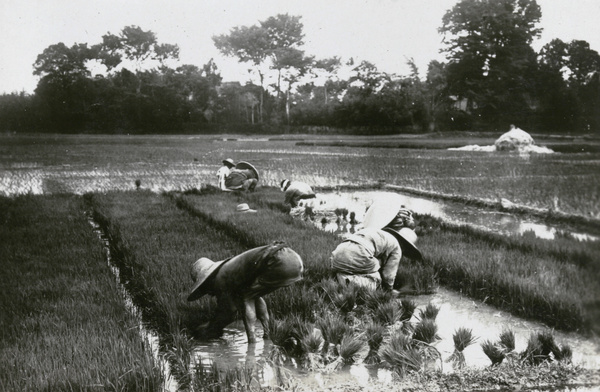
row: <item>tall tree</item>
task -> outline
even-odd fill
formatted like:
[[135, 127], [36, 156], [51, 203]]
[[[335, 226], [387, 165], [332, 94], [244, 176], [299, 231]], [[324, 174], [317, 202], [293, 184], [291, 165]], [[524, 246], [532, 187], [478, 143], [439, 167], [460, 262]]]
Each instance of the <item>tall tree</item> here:
[[[257, 25], [237, 27], [232, 28], [229, 34], [213, 36], [213, 41], [218, 50], [226, 56], [237, 57], [240, 62], [252, 64], [259, 76], [261, 87], [264, 91], [265, 74], [265, 66], [277, 72], [275, 88], [279, 97], [282, 92], [281, 88], [282, 72], [286, 69], [288, 82], [294, 80], [292, 70], [296, 69], [296, 75], [302, 72], [302, 68], [305, 64], [303, 53], [300, 48], [303, 44], [303, 27], [299, 16], [291, 16], [287, 14], [278, 14], [277, 16], [268, 18]], [[264, 92], [262, 90], [260, 101], [260, 122], [262, 117], [264, 102]]]
[[535, 0], [462, 0], [444, 15], [439, 31], [443, 34], [446, 45], [444, 49], [448, 60], [447, 71], [449, 93], [468, 100], [471, 110], [475, 110], [490, 122], [513, 121], [512, 113], [524, 116], [531, 107], [532, 79], [536, 66], [536, 56], [530, 45], [534, 38], [539, 36], [541, 29], [537, 27], [541, 16], [541, 9]]
[[48, 119], [48, 125], [60, 131], [81, 129], [85, 122], [85, 116], [90, 104], [90, 85], [88, 77], [90, 73], [86, 64], [93, 57], [93, 53], [86, 44], [78, 44], [68, 47], [63, 43], [59, 43], [47, 47], [37, 58], [33, 66], [33, 74], [41, 77], [36, 88], [36, 96], [41, 103], [40, 110]]

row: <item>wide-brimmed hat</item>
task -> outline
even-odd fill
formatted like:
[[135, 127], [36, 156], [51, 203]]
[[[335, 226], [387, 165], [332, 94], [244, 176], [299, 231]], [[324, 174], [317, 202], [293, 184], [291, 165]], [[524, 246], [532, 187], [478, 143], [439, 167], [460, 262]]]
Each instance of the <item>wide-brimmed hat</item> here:
[[396, 216], [402, 207], [403, 201], [402, 197], [399, 194], [389, 193], [380, 196], [376, 199], [373, 202], [366, 212], [363, 222], [363, 227], [368, 228], [381, 229], [387, 226]]
[[257, 212], [256, 210], [252, 209], [251, 210], [249, 206], [247, 203], [244, 203], [237, 205], [236, 210], [238, 212]]
[[254, 174], [258, 182], [259, 179], [259, 175], [258, 172], [255, 167], [251, 164], [247, 162], [243, 161], [241, 161], [235, 165], [236, 168], [241, 170], [248, 169], [246, 170], [251, 170]]
[[415, 244], [417, 240], [417, 235], [414, 230], [404, 227], [399, 230], [395, 230], [389, 227], [381, 229], [393, 235], [399, 241], [404, 255], [412, 259], [418, 260], [422, 260], [423, 257], [420, 251]]
[[234, 162], [231, 158], [228, 158], [224, 160], [223, 159], [222, 163], [227, 166], [234, 167], [236, 166]]
[[207, 279], [217, 272], [218, 268], [225, 262], [229, 260], [229, 259], [222, 260], [217, 262], [213, 262], [212, 260], [203, 257], [197, 260], [192, 264], [191, 271], [192, 280], [194, 281], [194, 286], [191, 291], [187, 299], [189, 301], [193, 301], [201, 297], [207, 293], [200, 290], [201, 286], [205, 283]]

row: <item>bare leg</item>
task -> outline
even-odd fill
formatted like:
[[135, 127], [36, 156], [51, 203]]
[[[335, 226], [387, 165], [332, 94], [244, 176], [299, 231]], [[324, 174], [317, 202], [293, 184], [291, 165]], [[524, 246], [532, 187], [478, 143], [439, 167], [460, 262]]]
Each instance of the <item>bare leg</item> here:
[[255, 304], [257, 316], [261, 323], [263, 327], [263, 339], [268, 338], [269, 334], [269, 318], [267, 306], [263, 298], [258, 296], [255, 300]]
[[255, 303], [255, 299], [243, 299], [241, 306], [240, 305], [243, 318], [244, 325], [247, 333], [248, 343], [256, 343], [255, 332], [256, 314]]

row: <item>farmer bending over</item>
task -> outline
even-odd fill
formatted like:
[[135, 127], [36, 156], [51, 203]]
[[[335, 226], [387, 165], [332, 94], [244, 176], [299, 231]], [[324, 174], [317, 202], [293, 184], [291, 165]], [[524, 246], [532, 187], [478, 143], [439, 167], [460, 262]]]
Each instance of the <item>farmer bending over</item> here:
[[[388, 224], [389, 219], [385, 219], [384, 228], [369, 227], [365, 220], [365, 228], [345, 238], [332, 253], [331, 260], [332, 269], [336, 272], [338, 281], [343, 284], [350, 282], [373, 289], [378, 287], [398, 293], [393, 287], [401, 258], [405, 255], [413, 259], [422, 260], [422, 256], [415, 244], [417, 237], [416, 233], [412, 230], [415, 226], [411, 211], [404, 208], [396, 208], [393, 212], [398, 211]], [[375, 207], [382, 211], [390, 212], [390, 208], [384, 205]]]
[[307, 184], [303, 182], [299, 181], [291, 181], [288, 179], [284, 179], [280, 184], [281, 191], [284, 192], [285, 198], [283, 203], [288, 204], [293, 208], [298, 206], [300, 200], [311, 199], [317, 198], [315, 194], [311, 187]]
[[270, 293], [281, 287], [287, 286], [302, 279], [303, 269], [303, 262], [298, 254], [281, 242], [275, 242], [271, 244], [251, 249], [236, 256], [221, 261], [215, 262], [207, 258], [201, 258], [193, 263], [191, 273], [195, 285], [186, 300], [193, 301], [207, 294], [217, 296], [218, 310], [215, 318], [202, 327], [206, 338], [216, 338], [221, 336], [225, 327], [235, 320], [236, 310], [241, 313], [249, 343], [255, 343], [255, 325], [257, 316], [263, 326], [264, 334], [267, 338], [269, 317], [266, 304], [262, 296]]

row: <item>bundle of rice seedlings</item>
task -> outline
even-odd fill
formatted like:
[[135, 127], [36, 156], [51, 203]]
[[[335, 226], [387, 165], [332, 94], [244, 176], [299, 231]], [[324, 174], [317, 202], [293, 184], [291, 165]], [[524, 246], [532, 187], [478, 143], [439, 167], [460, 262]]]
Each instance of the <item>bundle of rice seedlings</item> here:
[[458, 367], [463, 367], [465, 363], [465, 359], [463, 351], [464, 349], [473, 343], [476, 339], [472, 334], [472, 330], [463, 327], [459, 327], [453, 334], [454, 347], [454, 351], [447, 361], [455, 363]]
[[325, 343], [322, 334], [320, 330], [315, 327], [312, 332], [302, 338], [301, 343], [306, 354], [305, 355], [304, 365], [306, 369], [310, 371], [314, 371], [319, 370], [323, 368], [323, 358], [321, 354]]
[[561, 361], [571, 361], [572, 357], [572, 351], [571, 347], [567, 345], [563, 345], [559, 351], [558, 353], [554, 353], [555, 359]]
[[364, 362], [371, 364], [377, 364], [380, 360], [378, 353], [379, 348], [380, 348], [385, 336], [386, 331], [386, 327], [376, 322], [373, 322], [366, 326], [364, 331], [367, 338], [367, 342], [370, 350]]
[[477, 338], [472, 335], [472, 330], [464, 327], [459, 327], [455, 332], [453, 336], [454, 345], [457, 351], [462, 352], [465, 348], [474, 343]]
[[369, 309], [373, 311], [377, 310], [381, 305], [393, 301], [393, 293], [389, 291], [385, 290], [368, 290], [361, 293], [364, 295], [361, 297], [364, 301], [364, 305]]
[[401, 304], [403, 311], [403, 315], [402, 313], [401, 321], [407, 321], [411, 319], [417, 306], [415, 302], [415, 301], [408, 299], [403, 299], [401, 300]]
[[422, 352], [412, 344], [412, 339], [408, 336], [401, 333], [395, 333], [388, 342], [381, 347], [379, 351], [379, 357], [393, 369], [400, 374], [404, 374], [408, 371], [418, 371], [423, 367], [425, 359]]
[[322, 318], [318, 319], [316, 323], [318, 328], [322, 331], [323, 337], [326, 343], [336, 345], [340, 344], [343, 337], [350, 332], [350, 328], [346, 322], [336, 313], [326, 312]]
[[401, 308], [397, 304], [396, 302], [388, 302], [380, 305], [373, 313], [373, 318], [375, 321], [385, 325], [392, 325], [399, 321], [403, 313]]
[[505, 358], [505, 354], [502, 349], [492, 342], [486, 339], [481, 345], [483, 351], [486, 355], [492, 362], [492, 366], [500, 364]]
[[311, 353], [318, 353], [322, 351], [325, 342], [322, 333], [319, 329], [315, 328], [314, 327], [313, 331], [308, 334], [301, 339], [301, 343], [305, 352], [310, 354]]
[[[284, 361], [289, 357], [298, 357], [302, 356], [304, 349], [301, 344], [302, 339], [309, 334], [313, 327], [310, 323], [305, 322], [296, 316], [291, 316], [282, 320], [271, 318], [269, 322], [270, 337], [276, 349], [273, 354], [277, 357], [272, 359], [280, 359]], [[274, 363], [280, 363], [276, 361]]]
[[342, 359], [344, 364], [350, 364], [358, 362], [365, 358], [367, 351], [369, 347], [367, 342], [359, 335], [351, 334], [347, 334], [342, 338], [339, 349], [339, 355]]
[[441, 339], [437, 334], [437, 326], [436, 321], [428, 318], [424, 318], [414, 328], [413, 339], [426, 343], [430, 344], [437, 340]]
[[528, 340], [526, 349], [521, 353], [521, 359], [527, 363], [534, 365], [539, 364], [548, 359], [548, 355], [544, 353], [544, 347], [542, 343], [539, 339], [539, 334], [531, 334]]
[[420, 310], [420, 317], [422, 320], [427, 319], [435, 320], [439, 312], [440, 308], [440, 307], [436, 306], [431, 303], [428, 303], [425, 308]]
[[504, 329], [500, 335], [499, 340], [500, 338], [499, 345], [501, 346], [505, 353], [509, 353], [513, 351], [515, 348], [515, 336], [513, 331], [512, 330]]
[[561, 348], [555, 343], [555, 339], [551, 332], [547, 331], [538, 333], [538, 339], [542, 346], [542, 350], [543, 354], [549, 356], [550, 352], [555, 360], [570, 360], [572, 357], [572, 350], [568, 345]]

